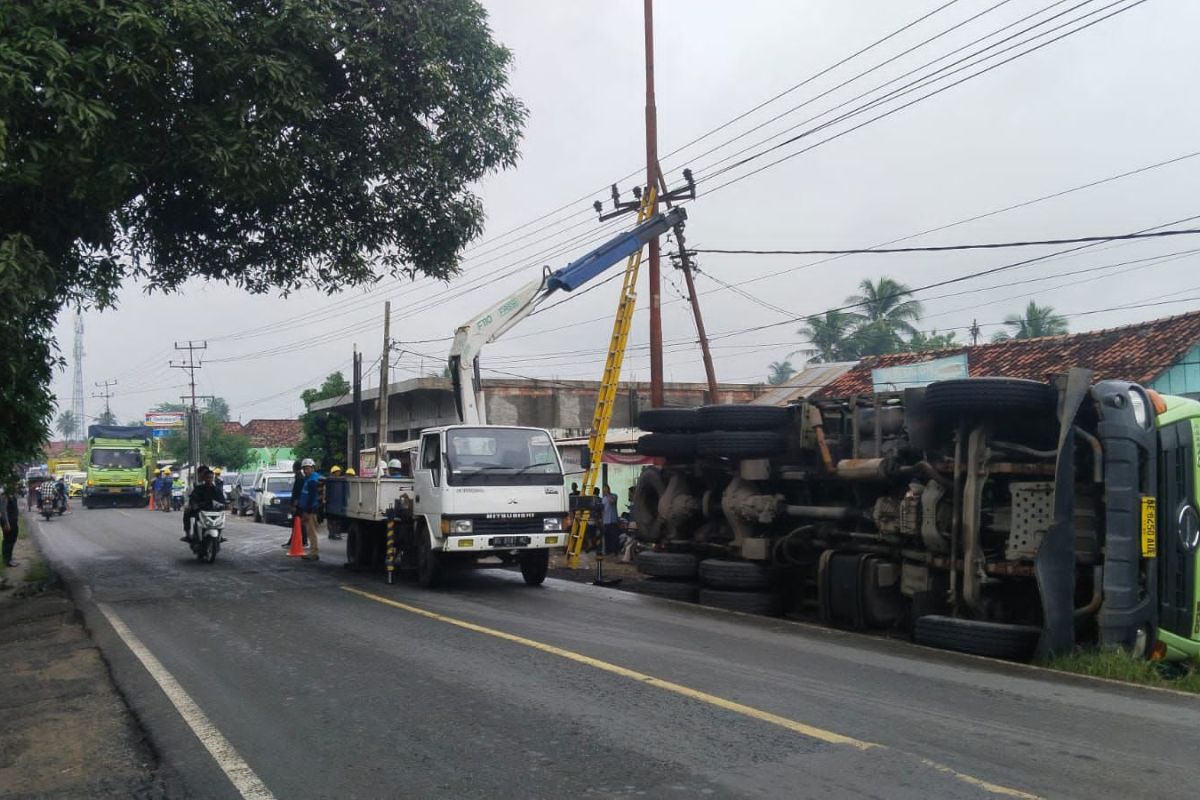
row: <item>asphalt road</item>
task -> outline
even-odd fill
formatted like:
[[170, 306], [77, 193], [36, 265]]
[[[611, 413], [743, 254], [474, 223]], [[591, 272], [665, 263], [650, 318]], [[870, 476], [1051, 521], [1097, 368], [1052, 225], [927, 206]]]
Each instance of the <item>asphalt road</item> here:
[[280, 546], [286, 530], [230, 518], [228, 538], [215, 565], [198, 564], [181, 541], [179, 514], [76, 508], [66, 517], [38, 523], [40, 543], [55, 568], [67, 578], [119, 686], [147, 731], [169, 775], [195, 797], [361, 798], [768, 797], [976, 798], [999, 797], [1140, 797], [1183, 790], [1200, 778], [1200, 699], [1064, 676], [786, 622], [740, 616], [559, 580], [534, 590], [503, 569], [464, 573], [436, 592], [344, 570], [340, 543], [322, 539], [319, 564], [287, 558]]

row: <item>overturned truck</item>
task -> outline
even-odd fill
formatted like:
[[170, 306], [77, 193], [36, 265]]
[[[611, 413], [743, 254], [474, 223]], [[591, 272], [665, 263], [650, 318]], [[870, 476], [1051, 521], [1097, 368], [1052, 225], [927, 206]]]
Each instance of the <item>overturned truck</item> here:
[[808, 615], [847, 628], [904, 631], [923, 644], [1002, 658], [1046, 658], [1088, 644], [1120, 648], [1145, 657], [1181, 659], [1200, 655], [1197, 485], [1200, 402], [1160, 395], [1128, 381], [1092, 381], [1088, 370], [1074, 369], [1048, 383], [997, 378], [951, 380], [897, 392], [776, 407], [748, 405], [653, 409], [642, 413], [639, 453], [663, 458], [663, 465], [643, 472], [634, 497], [634, 516], [641, 538], [654, 544], [639, 560], [650, 593], [746, 611]]

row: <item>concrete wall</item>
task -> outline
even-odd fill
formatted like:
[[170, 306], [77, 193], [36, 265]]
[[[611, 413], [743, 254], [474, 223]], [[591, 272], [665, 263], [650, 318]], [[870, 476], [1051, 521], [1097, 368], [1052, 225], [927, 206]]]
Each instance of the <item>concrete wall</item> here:
[[1190, 350], [1187, 354], [1178, 360], [1150, 384], [1150, 388], [1164, 394], [1180, 395], [1200, 399], [1200, 344]]

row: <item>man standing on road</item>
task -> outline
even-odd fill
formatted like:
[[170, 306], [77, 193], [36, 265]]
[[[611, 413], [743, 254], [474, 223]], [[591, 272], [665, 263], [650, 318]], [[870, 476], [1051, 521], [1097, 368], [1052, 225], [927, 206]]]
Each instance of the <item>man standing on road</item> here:
[[617, 507], [618, 497], [607, 484], [603, 486], [602, 509], [602, 526], [603, 548], [604, 554], [609, 555], [617, 553], [619, 549], [619, 517]]
[[[297, 459], [293, 463], [294, 478], [290, 497], [293, 521], [289, 527], [289, 530], [293, 530], [295, 524], [294, 520], [300, 517], [299, 507], [299, 502], [304, 480], [304, 476], [302, 470], [301, 461]], [[302, 541], [304, 546], [308, 546], [308, 537], [307, 532], [301, 525]], [[282, 548], [287, 549], [290, 547], [290, 537], [282, 544]]]
[[310, 458], [306, 458], [301, 463], [303, 482], [299, 497], [298, 510], [301, 515], [302, 529], [309, 542], [309, 552], [303, 557], [307, 560], [319, 561], [318, 543], [319, 539], [317, 528], [318, 524], [317, 516], [320, 506], [320, 484], [321, 476], [315, 469], [315, 462]]
[[12, 557], [19, 530], [19, 505], [17, 495], [17, 487], [15, 481], [11, 481], [4, 487], [3, 530], [3, 543], [0, 552], [4, 565], [10, 567], [17, 566], [18, 562], [14, 561]]

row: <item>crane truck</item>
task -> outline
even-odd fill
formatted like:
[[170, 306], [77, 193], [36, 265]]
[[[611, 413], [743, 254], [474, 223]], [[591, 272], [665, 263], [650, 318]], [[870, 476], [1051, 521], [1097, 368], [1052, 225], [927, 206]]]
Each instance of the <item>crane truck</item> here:
[[834, 625], [865, 630], [904, 631], [923, 644], [982, 655], [1016, 659], [1047, 658], [1086, 644], [1122, 649], [1140, 656], [1171, 659], [1200, 658], [1200, 518], [1197, 513], [1200, 459], [1200, 402], [1161, 395], [1129, 381], [1098, 380], [1086, 369], [1071, 369], [1047, 383], [1001, 378], [966, 378], [895, 392], [802, 402], [788, 407], [732, 406], [648, 410], [642, 414], [639, 452], [664, 459], [640, 477], [633, 510], [641, 535], [658, 549], [639, 554], [655, 593], [733, 609], [769, 613], [793, 612]]
[[[556, 271], [544, 270], [541, 276], [457, 328], [448, 361], [460, 424], [423, 429], [415, 441], [403, 444], [411, 469], [404, 476], [388, 477], [380, 467], [370, 476], [330, 477], [325, 484], [326, 517], [332, 531], [346, 534], [348, 565], [362, 568], [386, 566], [390, 578], [396, 568], [414, 569], [421, 586], [434, 586], [445, 567], [491, 557], [519, 565], [526, 584], [540, 585], [546, 577], [550, 551], [566, 546], [568, 506], [561, 460], [550, 432], [540, 428], [488, 424], [479, 369], [479, 356], [484, 346], [502, 337], [558, 291], [571, 292], [616, 263], [637, 253], [649, 240], [684, 222], [687, 213], [680, 207], [652, 217]], [[395, 454], [381, 433], [376, 464], [383, 465]]]

